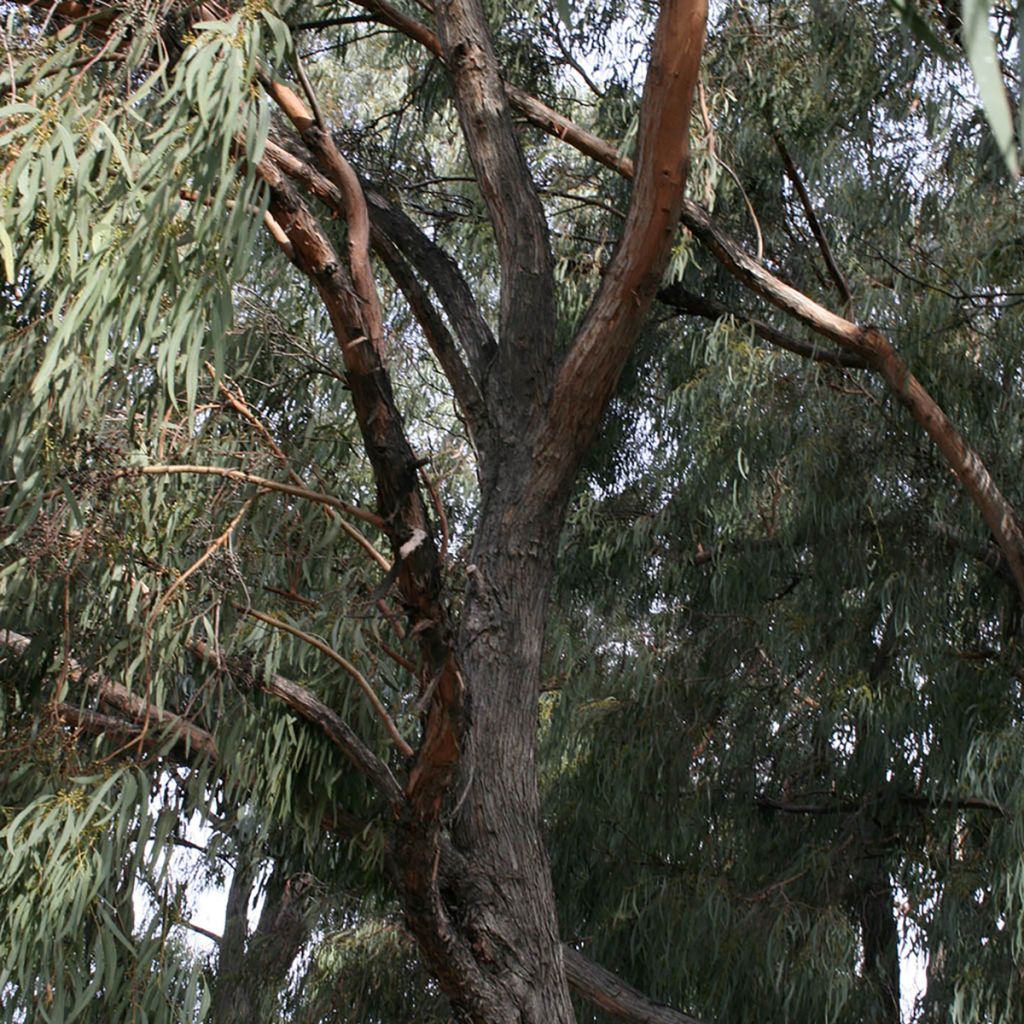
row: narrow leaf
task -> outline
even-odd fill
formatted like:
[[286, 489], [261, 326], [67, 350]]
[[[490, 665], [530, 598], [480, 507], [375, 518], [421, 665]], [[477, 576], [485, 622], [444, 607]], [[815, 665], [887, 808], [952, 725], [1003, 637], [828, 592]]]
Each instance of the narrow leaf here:
[[962, 40], [978, 87], [984, 110], [998, 147], [1013, 178], [1018, 177], [1020, 172], [1011, 108], [997, 54], [995, 41], [988, 24], [989, 9], [986, 0], [962, 0]]

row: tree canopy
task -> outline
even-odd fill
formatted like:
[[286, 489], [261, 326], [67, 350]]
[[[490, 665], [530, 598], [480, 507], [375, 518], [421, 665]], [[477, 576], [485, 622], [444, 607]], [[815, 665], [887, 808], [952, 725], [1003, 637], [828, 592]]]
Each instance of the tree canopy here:
[[[1024, 542], [1019, 465], [1024, 454], [1024, 235], [1018, 165], [1019, 12], [1002, 6], [797, 0], [529, 1], [53, 0], [4, 5], [0, 82], [0, 1020], [7, 1022], [539, 1022], [1024, 1024]], [[224, 923], [215, 932], [195, 919], [201, 890], [223, 890]]]

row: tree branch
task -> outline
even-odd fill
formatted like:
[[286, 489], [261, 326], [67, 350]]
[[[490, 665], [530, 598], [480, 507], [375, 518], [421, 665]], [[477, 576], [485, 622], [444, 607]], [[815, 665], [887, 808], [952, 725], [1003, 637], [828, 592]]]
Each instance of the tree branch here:
[[407, 439], [380, 348], [366, 341], [361, 305], [324, 231], [274, 163], [265, 158], [257, 169], [270, 189], [270, 207], [294, 244], [297, 264], [317, 286], [341, 346], [356, 415], [377, 486], [379, 508], [384, 527], [395, 552], [398, 587], [424, 657], [426, 678], [434, 682], [424, 735], [409, 781], [410, 818], [429, 833], [436, 829], [442, 798], [459, 758], [463, 684], [452, 647], [447, 611], [441, 599], [441, 578], [436, 543], [417, 480], [418, 462]]
[[881, 375], [897, 398], [933, 441], [952, 471], [974, 501], [1006, 559], [1020, 596], [1024, 601], [1024, 538], [1015, 509], [1003, 495], [978, 454], [970, 448], [945, 413], [897, 354], [890, 341], [875, 327], [862, 327], [828, 310], [783, 282], [754, 260], [713, 222], [708, 214], [692, 203], [686, 203], [683, 212], [683, 221], [712, 252], [723, 266], [749, 289], [861, 358]]
[[453, 87], [455, 104], [477, 183], [495, 233], [501, 277], [499, 373], [503, 388], [513, 388], [522, 399], [503, 411], [515, 422], [523, 423], [548, 396], [556, 321], [553, 259], [545, 216], [514, 126], [511, 110], [499, 73], [487, 23], [480, 0], [444, 0], [436, 9], [441, 47]]
[[[757, 796], [754, 800], [755, 805], [762, 809], [775, 811], [786, 814], [819, 816], [824, 815], [859, 813], [869, 808], [870, 804], [863, 799], [820, 803], [803, 803], [796, 801], [783, 801], [767, 796]], [[1006, 811], [1003, 805], [996, 801], [978, 797], [952, 798], [936, 798], [915, 794], [898, 793], [895, 798], [903, 804], [931, 809], [972, 810], [983, 810], [1005, 817]]]
[[225, 467], [183, 464], [169, 465], [154, 465], [129, 468], [118, 473], [119, 477], [170, 475], [182, 474], [211, 475], [253, 484], [259, 487], [301, 498], [330, 507], [383, 530], [383, 520], [372, 512], [343, 502], [329, 495], [309, 490], [301, 486], [276, 481], [243, 471]]
[[[386, 801], [397, 818], [406, 800], [401, 787], [385, 763], [370, 750], [340, 716], [304, 687], [278, 675], [267, 676], [248, 659], [229, 657], [221, 653], [214, 653], [203, 640], [191, 640], [185, 647], [199, 660], [234, 678], [241, 688], [255, 688], [282, 701], [300, 717], [320, 730], [351, 762]], [[148, 704], [125, 687], [98, 673], [90, 673], [72, 660], [67, 678], [77, 685], [94, 684], [101, 699], [130, 717], [127, 721], [63, 703], [57, 705], [57, 714], [70, 724], [96, 733], [111, 731], [114, 736], [135, 739], [142, 735], [142, 722], [155, 723], [168, 734], [175, 736], [187, 759], [198, 754], [213, 761], [219, 757], [215, 738], [210, 733], [182, 717]], [[0, 630], [0, 650], [5, 648], [21, 658], [31, 644], [30, 638], [12, 630]], [[344, 812], [336, 812], [343, 830], [358, 823]], [[155, 736], [144, 739], [147, 745], [156, 746], [161, 738]]]
[[457, 349], [452, 334], [431, 301], [430, 296], [412, 271], [401, 250], [379, 231], [375, 230], [374, 249], [404, 296], [430, 347], [450, 384], [472, 439], [476, 438], [485, 415], [484, 402], [479, 389]]
[[340, 654], [318, 638], [284, 621], [250, 607], [237, 609], [242, 613], [283, 632], [287, 632], [311, 646], [339, 665], [356, 683], [363, 692], [377, 716], [383, 723], [394, 744], [405, 757], [411, 757], [413, 753], [412, 749], [401, 735], [374, 689], [359, 670]]
[[852, 302], [852, 296], [847, 282], [836, 262], [830, 246], [815, 212], [806, 188], [797, 168], [790, 155], [779, 131], [772, 130], [772, 137], [783, 163], [785, 172], [798, 196], [810, 229], [817, 243], [827, 268], [845, 306], [849, 307]]
[[[80, 708], [64, 702], [56, 704], [56, 715], [61, 722], [84, 732], [104, 735], [126, 746], [139, 739], [143, 731], [139, 724], [91, 710]], [[146, 737], [142, 744], [150, 749], [160, 741], [155, 737]]]
[[[438, 296], [470, 368], [452, 361], [456, 354], [453, 350], [442, 366], [468, 418], [475, 406], [478, 423], [482, 418], [482, 400], [479, 387], [496, 350], [494, 339], [465, 281], [453, 260], [422, 231], [411, 219], [376, 192], [366, 189], [365, 193], [371, 220], [371, 244], [391, 272], [393, 254], [396, 250], [411, 264]], [[266, 146], [266, 154], [289, 177], [301, 183], [338, 215], [344, 217], [345, 211], [340, 190], [305, 160], [271, 141]], [[402, 283], [395, 279], [428, 337], [433, 323], [420, 320], [418, 303], [414, 305]]]
[[264, 76], [263, 83], [267, 91], [293, 123], [305, 145], [309, 148], [324, 174], [338, 189], [348, 227], [347, 239], [348, 269], [359, 305], [359, 319], [362, 323], [364, 336], [375, 351], [378, 360], [383, 362], [385, 346], [381, 308], [369, 258], [370, 229], [368, 212], [361, 185], [352, 167], [339, 151], [316, 106], [312, 90], [300, 68], [300, 75], [314, 109], [310, 111], [288, 86]]
[[481, 386], [497, 349], [495, 339], [455, 261], [422, 230], [413, 220], [375, 191], [367, 190], [367, 197], [373, 226], [382, 237], [389, 239], [436, 294], [460, 343], [475, 381]]
[[562, 948], [566, 977], [575, 993], [606, 1013], [630, 1024], [702, 1024], [699, 1020], [672, 1008], [655, 1002], [610, 971], [592, 961], [568, 944], [563, 944]]
[[862, 358], [850, 352], [824, 349], [815, 344], [802, 341], [744, 313], [737, 313], [717, 301], [691, 293], [678, 282], [661, 289], [658, 294], [659, 301], [684, 314], [700, 316], [712, 320], [717, 320], [725, 316], [731, 316], [752, 328], [757, 336], [777, 347], [814, 361], [847, 368], [863, 369], [868, 367]]
[[[210, 733], [175, 714], [152, 705], [122, 685], [97, 672], [92, 672], [73, 659], [68, 659], [64, 678], [78, 686], [93, 685], [101, 702], [127, 715], [130, 721], [126, 723], [109, 719], [104, 715], [84, 709], [75, 709], [66, 704], [58, 705], [59, 713], [75, 724], [94, 731], [111, 720], [119, 734], [129, 730], [134, 739], [142, 739], [143, 729], [131, 729], [138, 722], [155, 723], [162, 735], [153, 738], [154, 746], [161, 738], [173, 737], [176, 744], [182, 744], [187, 752], [195, 751], [213, 760], [217, 758], [216, 744]], [[12, 630], [0, 630], [0, 648], [7, 648], [19, 657], [23, 656], [31, 644], [30, 638]]]
[[541, 466], [541, 491], [565, 489], [591, 440], [658, 289], [677, 232], [689, 157], [689, 119], [705, 34], [706, 0], [666, 0], [659, 11], [641, 108], [637, 171], [624, 231], [599, 288], [558, 373], [548, 420], [537, 456]]
[[[217, 382], [227, 404], [255, 428], [258, 434], [284, 467], [289, 477], [296, 486], [304, 488], [304, 482], [293, 468], [286, 454], [276, 442], [269, 430], [251, 410], [239, 388], [237, 394], [231, 391], [223, 380]], [[324, 512], [334, 519], [346, 534], [362, 547], [367, 554], [387, 573], [391, 570], [391, 564], [363, 534], [344, 519], [337, 515], [337, 510], [328, 506], [324, 506]], [[214, 368], [207, 362], [206, 367], [212, 379], [216, 377]]]
[[367, 746], [341, 717], [307, 689], [279, 675], [266, 675], [248, 659], [227, 656], [219, 652], [213, 652], [203, 640], [193, 640], [187, 645], [190, 652], [200, 660], [231, 676], [243, 687], [255, 687], [281, 700], [306, 721], [320, 729], [349, 759], [383, 797], [397, 816], [404, 802], [404, 798], [401, 787], [385, 763]]

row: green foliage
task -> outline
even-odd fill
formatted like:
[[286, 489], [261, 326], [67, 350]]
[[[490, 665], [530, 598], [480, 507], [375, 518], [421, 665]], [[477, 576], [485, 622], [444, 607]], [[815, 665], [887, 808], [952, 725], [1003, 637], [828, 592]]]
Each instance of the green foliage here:
[[4, 850], [0, 886], [5, 912], [0, 931], [0, 948], [6, 951], [0, 970], [4, 1021], [70, 1022], [144, 1018], [152, 1021], [181, 1022], [203, 1013], [207, 1002], [203, 976], [196, 958], [170, 930], [174, 918], [164, 914], [135, 926], [133, 892], [145, 876], [159, 887], [166, 878], [167, 860], [163, 842], [176, 819], [150, 805], [150, 781], [143, 772], [131, 769], [107, 770], [93, 775], [67, 777], [30, 762], [20, 768], [5, 764], [5, 800], [23, 795], [23, 803], [0, 808], [0, 839]]
[[302, 1003], [315, 1007], [316, 1019], [329, 1024], [358, 1024], [399, 1020], [417, 1024], [432, 1024], [449, 1019], [448, 1006], [436, 983], [421, 967], [414, 942], [386, 907], [363, 905], [349, 911], [350, 924], [327, 931], [318, 942], [302, 996]]

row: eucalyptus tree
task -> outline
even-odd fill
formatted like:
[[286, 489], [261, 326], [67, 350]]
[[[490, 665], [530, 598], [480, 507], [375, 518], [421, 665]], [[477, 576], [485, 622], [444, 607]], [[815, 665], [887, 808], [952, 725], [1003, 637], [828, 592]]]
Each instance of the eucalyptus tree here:
[[[1020, 1019], [1019, 609], [1024, 563], [1013, 485], [1020, 444], [1019, 214], [1001, 143], [961, 92], [966, 68], [923, 51], [888, 10], [873, 5], [735, 4], [718, 11], [706, 46], [703, 2], [489, 5], [463, 0], [397, 7], [376, 0], [311, 7], [61, 3], [6, 9], [3, 255], [5, 504], [2, 991], [5, 1019], [304, 1020], [573, 1020], [579, 1014], [678, 1022], [692, 1019], [652, 997], [713, 1019], [899, 1020], [899, 936], [928, 956], [928, 986], [917, 1015]], [[186, 943], [195, 902], [180, 866], [191, 845], [204, 846], [196, 869], [227, 886], [225, 922], [209, 964]]]

